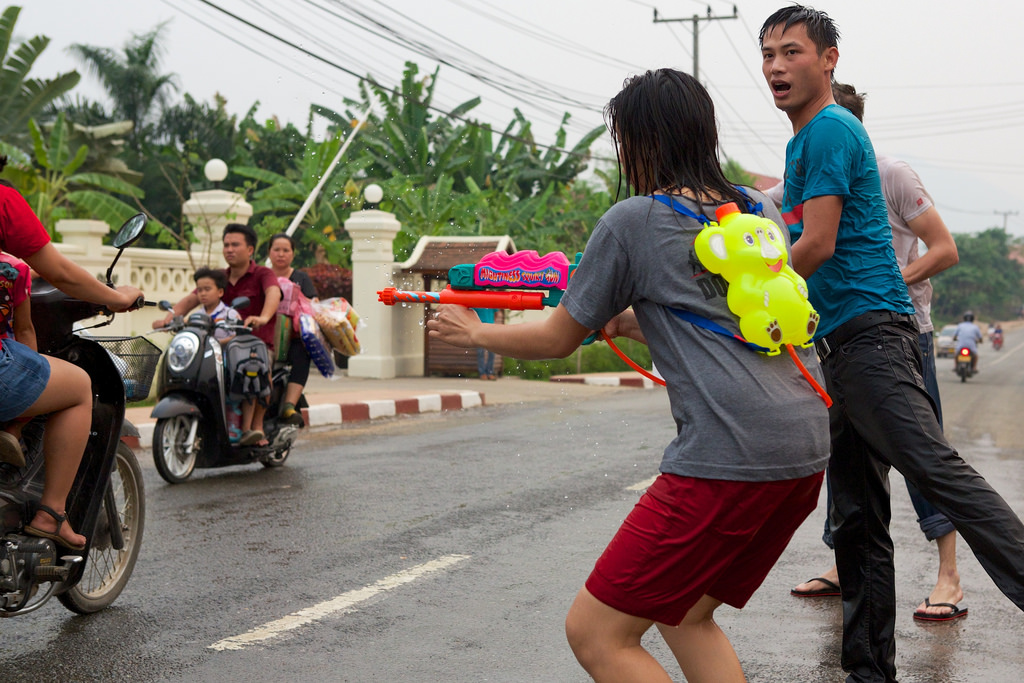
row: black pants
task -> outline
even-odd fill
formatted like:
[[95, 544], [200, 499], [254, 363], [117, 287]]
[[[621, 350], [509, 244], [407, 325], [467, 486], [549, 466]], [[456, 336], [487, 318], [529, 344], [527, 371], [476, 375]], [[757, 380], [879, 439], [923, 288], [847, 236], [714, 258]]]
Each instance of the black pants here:
[[291, 366], [291, 371], [289, 377], [289, 382], [299, 384], [304, 386], [307, 383], [310, 370], [311, 360], [303, 342], [300, 338], [293, 338], [289, 347], [288, 360]]
[[885, 323], [870, 327], [837, 345], [823, 361], [827, 388], [834, 402], [830, 410], [832, 453], [828, 470], [834, 496], [831, 517], [844, 614], [842, 665], [850, 682], [895, 682], [895, 584], [892, 542], [889, 533], [890, 510], [888, 472], [894, 466], [928, 501], [949, 518], [1000, 590], [1024, 610], [1024, 525], [998, 493], [946, 442], [922, 380], [917, 332], [912, 324]]

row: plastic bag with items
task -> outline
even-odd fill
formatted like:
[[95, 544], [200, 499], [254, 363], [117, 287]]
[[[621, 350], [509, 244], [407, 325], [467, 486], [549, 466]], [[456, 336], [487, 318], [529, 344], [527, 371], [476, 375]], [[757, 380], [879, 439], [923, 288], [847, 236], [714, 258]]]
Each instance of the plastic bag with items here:
[[360, 346], [356, 334], [360, 318], [346, 299], [340, 297], [336, 297], [312, 303], [313, 316], [330, 346], [345, 356], [354, 356], [360, 352]]
[[334, 364], [330, 348], [325, 341], [317, 323], [311, 315], [303, 314], [299, 316], [300, 322], [300, 338], [317, 370], [326, 378], [332, 377], [334, 372]]

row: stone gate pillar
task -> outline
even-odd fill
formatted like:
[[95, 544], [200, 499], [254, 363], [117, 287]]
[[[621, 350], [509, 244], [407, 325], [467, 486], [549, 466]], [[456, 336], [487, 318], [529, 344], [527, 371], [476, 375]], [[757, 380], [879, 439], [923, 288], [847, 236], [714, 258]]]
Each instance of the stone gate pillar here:
[[[192, 251], [196, 266], [225, 267], [221, 248], [223, 228], [230, 223], [247, 224], [253, 213], [252, 207], [240, 194], [216, 188], [191, 193], [189, 200], [184, 203], [182, 209], [183, 215], [193, 227], [193, 232], [198, 241]], [[228, 168], [220, 159], [211, 159], [204, 169], [207, 179], [216, 184], [226, 177]]]
[[[352, 240], [352, 255], [353, 305], [365, 324], [358, 332], [362, 352], [348, 360], [348, 374], [353, 377], [384, 378], [396, 378], [396, 366], [393, 354], [394, 310], [377, 301], [377, 291], [392, 285], [394, 264], [393, 240], [402, 227], [393, 214], [372, 207], [352, 214], [344, 226]], [[380, 202], [380, 187], [368, 186], [366, 200]]]

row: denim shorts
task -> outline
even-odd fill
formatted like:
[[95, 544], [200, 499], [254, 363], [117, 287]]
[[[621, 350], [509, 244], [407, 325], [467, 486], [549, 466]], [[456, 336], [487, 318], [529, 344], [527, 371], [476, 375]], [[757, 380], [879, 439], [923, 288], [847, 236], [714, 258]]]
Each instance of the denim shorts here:
[[10, 339], [3, 339], [0, 349], [0, 421], [8, 421], [23, 414], [39, 397], [47, 385], [50, 375], [50, 365], [44, 357], [24, 345]]

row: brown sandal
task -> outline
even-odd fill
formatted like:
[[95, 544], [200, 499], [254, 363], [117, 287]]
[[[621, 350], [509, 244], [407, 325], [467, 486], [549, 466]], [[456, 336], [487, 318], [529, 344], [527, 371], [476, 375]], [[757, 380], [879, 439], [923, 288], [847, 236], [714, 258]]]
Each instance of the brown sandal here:
[[59, 514], [51, 508], [42, 504], [37, 504], [37, 510], [44, 512], [53, 518], [57, 523], [55, 531], [51, 532], [44, 531], [34, 527], [29, 524], [24, 527], [24, 533], [37, 537], [49, 539], [68, 549], [79, 552], [84, 551], [86, 544], [76, 545], [59, 535], [62, 526], [67, 520], [66, 514]]

